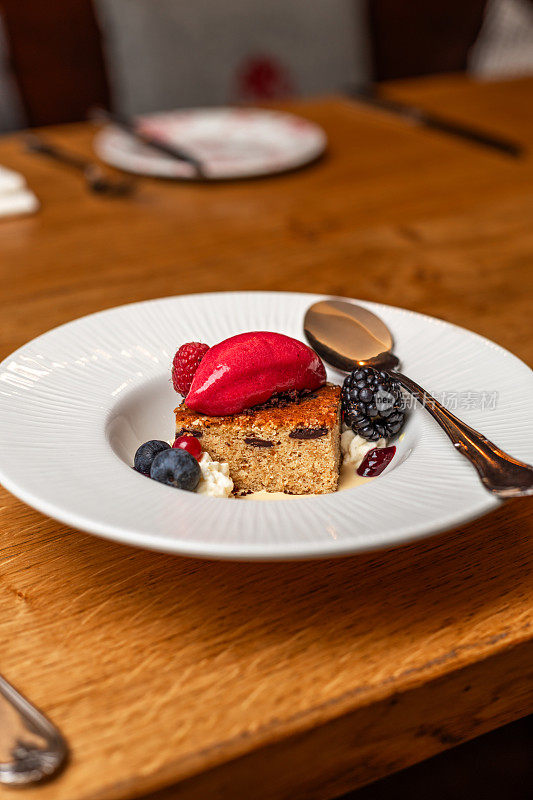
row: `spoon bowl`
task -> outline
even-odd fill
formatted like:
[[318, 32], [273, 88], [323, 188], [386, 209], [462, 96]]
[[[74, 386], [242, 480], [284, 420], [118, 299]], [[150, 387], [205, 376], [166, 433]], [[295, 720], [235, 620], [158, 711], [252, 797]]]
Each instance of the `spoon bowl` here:
[[378, 368], [394, 368], [400, 363], [392, 351], [394, 342], [391, 332], [380, 318], [363, 307], [341, 300], [328, 300], [315, 303], [307, 311], [304, 318], [304, 333], [311, 346], [318, 352], [327, 363], [342, 371], [351, 371], [357, 366], [372, 366]]

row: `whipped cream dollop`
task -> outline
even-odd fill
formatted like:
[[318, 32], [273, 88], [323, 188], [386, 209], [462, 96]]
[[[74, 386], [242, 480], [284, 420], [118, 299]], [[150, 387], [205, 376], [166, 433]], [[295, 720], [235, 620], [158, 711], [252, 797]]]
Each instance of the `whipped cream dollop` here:
[[229, 473], [229, 465], [225, 462], [220, 462], [212, 460], [208, 453], [204, 452], [199, 462], [201, 473], [200, 481], [196, 489], [196, 493], [216, 497], [229, 497], [233, 490], [234, 485]]
[[355, 434], [351, 429], [344, 425], [341, 435], [341, 450], [343, 458], [343, 463], [353, 463], [356, 470], [359, 467], [367, 453], [371, 450], [377, 448], [383, 448], [387, 446], [387, 439], [381, 438], [374, 442], [369, 441], [360, 436]]

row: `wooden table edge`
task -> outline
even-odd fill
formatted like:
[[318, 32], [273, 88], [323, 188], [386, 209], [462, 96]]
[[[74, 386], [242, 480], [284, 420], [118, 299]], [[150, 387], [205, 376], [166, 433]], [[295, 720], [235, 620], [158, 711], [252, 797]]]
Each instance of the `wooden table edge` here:
[[[418, 670], [400, 685], [389, 683], [368, 692], [362, 705], [339, 708], [343, 701], [326, 705], [336, 709], [336, 714], [325, 715], [321, 707], [302, 714], [298, 724], [293, 724], [297, 716], [281, 725], [271, 724], [251, 735], [239, 736], [180, 760], [148, 776], [138, 775], [95, 794], [83, 795], [79, 800], [123, 800], [140, 797], [148, 800], [218, 800], [231, 783], [233, 798], [246, 798], [253, 786], [255, 800], [267, 800], [300, 797], [325, 799], [364, 785], [533, 712], [533, 640], [526, 630], [521, 638], [481, 657], [476, 652], [449, 671], [433, 672], [430, 681], [424, 682], [425, 669]], [[367, 758], [366, 741], [382, 753], [381, 759]], [[460, 694], [461, 698], [453, 724], [449, 725], [450, 707]], [[522, 714], [516, 715], [516, 696], [521, 697]], [[531, 664], [528, 675], [523, 675], [523, 664]], [[361, 692], [349, 692], [348, 697], [361, 696]], [[362, 730], [366, 734], [361, 740], [356, 737]], [[511, 674], [513, 691], [509, 691]], [[307, 764], [305, 771], [297, 768]], [[387, 693], [386, 686], [395, 690]]]

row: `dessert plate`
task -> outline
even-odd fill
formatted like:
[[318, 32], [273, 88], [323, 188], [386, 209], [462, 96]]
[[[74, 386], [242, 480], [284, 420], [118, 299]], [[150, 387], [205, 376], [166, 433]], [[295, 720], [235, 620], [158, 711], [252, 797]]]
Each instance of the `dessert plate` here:
[[[146, 116], [138, 119], [145, 131], [189, 152], [201, 161], [208, 179], [229, 179], [248, 178], [278, 173], [302, 166], [317, 158], [325, 150], [327, 139], [323, 129], [306, 119], [284, 112], [263, 109], [222, 107], [216, 108], [180, 110]], [[115, 167], [138, 174], [167, 178], [194, 179], [198, 176], [190, 164], [178, 161], [139, 143], [127, 133], [110, 125], [98, 133], [94, 141], [94, 150], [100, 158]]]
[[[22, 347], [0, 364], [0, 482], [24, 502], [70, 526], [131, 545], [209, 558], [250, 559], [281, 559], [332, 556], [398, 545], [461, 524], [494, 509], [500, 502], [483, 488], [474, 469], [453, 447], [429, 414], [419, 407], [412, 410], [393, 461], [381, 476], [352, 489], [318, 497], [295, 497], [273, 502], [205, 497], [167, 487], [136, 473], [131, 467], [137, 445], [149, 439], [173, 439], [174, 426], [173, 410], [178, 400], [169, 380], [170, 361], [180, 343], [195, 340], [213, 344], [236, 333], [257, 329], [276, 331], [303, 339], [302, 322], [306, 308], [322, 296], [308, 294], [233, 292], [167, 298], [124, 306], [93, 314], [52, 330]], [[477, 429], [522, 461], [533, 460], [533, 372], [513, 355], [476, 334], [432, 318], [398, 308], [356, 300], [382, 317], [393, 333], [404, 370]], [[340, 382], [343, 376], [329, 371], [329, 379]]]

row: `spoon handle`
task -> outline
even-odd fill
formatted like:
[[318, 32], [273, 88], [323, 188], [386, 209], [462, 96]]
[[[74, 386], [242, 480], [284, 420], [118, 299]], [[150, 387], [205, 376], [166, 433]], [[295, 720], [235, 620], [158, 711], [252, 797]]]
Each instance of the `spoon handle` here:
[[66, 743], [57, 728], [25, 698], [21, 695], [0, 675], [0, 784], [19, 786], [32, 784], [51, 777], [64, 763], [67, 753]]
[[446, 408], [415, 382], [400, 372], [386, 370], [391, 377], [397, 381], [425, 407], [446, 433], [454, 445], [475, 467], [486, 489], [499, 497], [507, 498], [533, 495], [533, 467], [518, 460], [506, 453], [480, 433], [450, 413]]

